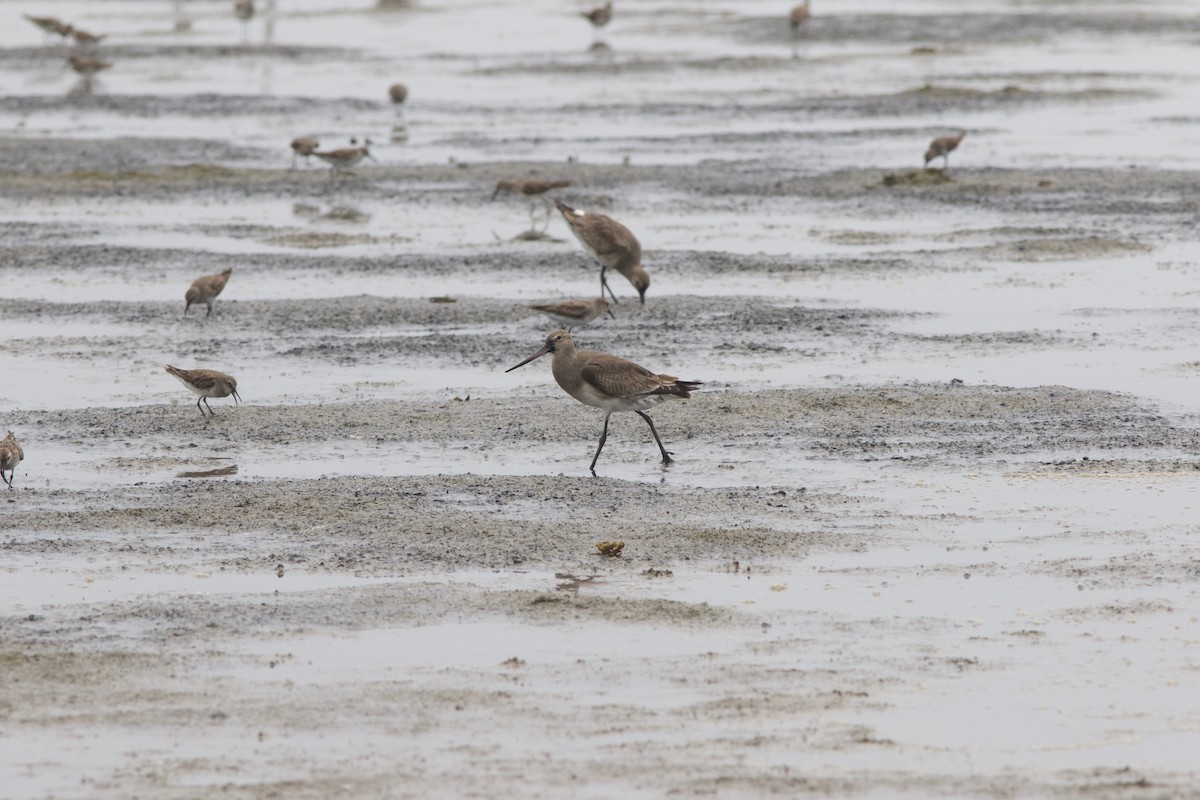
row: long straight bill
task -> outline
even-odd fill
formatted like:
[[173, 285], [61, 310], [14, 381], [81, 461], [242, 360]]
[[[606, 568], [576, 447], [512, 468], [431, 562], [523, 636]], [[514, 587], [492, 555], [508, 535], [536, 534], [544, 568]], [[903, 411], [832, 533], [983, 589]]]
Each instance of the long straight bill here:
[[551, 351], [550, 345], [548, 343], [538, 351], [520, 363], [506, 370], [505, 373], [510, 372], [527, 364]]

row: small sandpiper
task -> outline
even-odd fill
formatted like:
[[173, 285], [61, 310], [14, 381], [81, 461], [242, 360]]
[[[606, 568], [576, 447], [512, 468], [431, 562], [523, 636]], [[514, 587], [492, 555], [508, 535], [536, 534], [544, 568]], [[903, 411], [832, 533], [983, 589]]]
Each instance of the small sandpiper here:
[[71, 35], [73, 30], [72, 26], [59, 20], [58, 18], [50, 16], [41, 17], [24, 14], [25, 20], [26, 19], [40, 28], [47, 39], [52, 36], [57, 36], [64, 40]]
[[587, 325], [606, 312], [611, 318], [615, 319], [609, 303], [603, 296], [591, 299], [572, 299], [553, 304], [531, 305], [529, 308], [543, 313], [559, 324], [566, 328], [573, 329]]
[[342, 148], [325, 152], [313, 150], [312, 154], [331, 165], [331, 181], [336, 174], [347, 172], [365, 158], [369, 158], [373, 161], [378, 161], [370, 154], [368, 147], [371, 141], [367, 140], [362, 146]]
[[297, 165], [297, 156], [303, 156], [307, 164], [310, 158], [319, 146], [319, 139], [315, 136], [309, 135], [298, 137], [293, 139], [290, 145], [293, 151], [292, 168], [295, 169]]
[[680, 380], [672, 376], [654, 373], [630, 361], [594, 350], [577, 350], [569, 332], [565, 330], [555, 330], [548, 335], [542, 348], [525, 360], [505, 371], [510, 372], [546, 354], [552, 354], [552, 374], [560, 387], [578, 401], [605, 411], [604, 426], [598, 446], [589, 468], [595, 475], [595, 466], [607, 438], [609, 419], [614, 411], [634, 411], [647, 422], [659, 447], [664, 466], [672, 463], [671, 457], [663, 445], [652, 420], [643, 410], [669, 399], [689, 399], [691, 391], [701, 386], [701, 382]]
[[403, 83], [394, 83], [389, 86], [388, 91], [388, 95], [397, 116], [403, 115], [403, 107], [408, 95], [408, 87]]
[[[0, 442], [0, 477], [8, 486], [11, 490], [13, 486], [14, 471], [17, 465], [23, 460], [24, 454], [23, 449], [17, 441], [13, 432], [9, 431], [6, 438]], [[9, 472], [8, 478], [4, 477], [5, 470]]]
[[183, 370], [167, 365], [164, 370], [178, 379], [188, 388], [200, 397], [195, 404], [203, 417], [205, 408], [201, 408], [201, 401], [208, 410], [210, 415], [215, 415], [208, 403], [207, 397], [222, 398], [232, 395], [236, 405], [240, 400], [240, 396], [237, 391], [237, 381], [233, 377], [218, 371], [205, 369]]
[[232, 268], [228, 268], [219, 273], [198, 278], [191, 284], [185, 294], [185, 316], [190, 308], [190, 305], [204, 303], [207, 307], [206, 317], [211, 316], [214, 300], [223, 290], [232, 273]]
[[804, 3], [794, 6], [789, 13], [789, 24], [792, 36], [797, 38], [802, 25], [810, 18], [810, 0], [805, 0]]
[[948, 169], [948, 157], [949, 153], [956, 149], [967, 133], [962, 130], [957, 136], [952, 135], [939, 137], [934, 139], [929, 146], [924, 157], [925, 167], [928, 167], [930, 162], [938, 157], [943, 157], [944, 161], [943, 170]]
[[78, 53], [72, 52], [67, 57], [72, 69], [88, 80], [95, 76], [99, 72], [108, 69], [113, 65], [109, 62], [106, 62], [97, 58]]
[[77, 28], [71, 28], [71, 35], [79, 46], [86, 49], [98, 44], [107, 36], [105, 35], [96, 35], [84, 30]]
[[235, 0], [234, 7], [234, 16], [241, 22], [243, 35], [243, 43], [249, 43], [249, 23], [255, 13], [255, 6], [253, 0]]
[[[552, 212], [548, 202], [544, 196], [549, 191], [570, 186], [572, 182], [565, 180], [525, 179], [512, 179], [498, 181], [490, 200], [494, 200], [502, 193], [519, 194], [529, 198], [540, 197], [546, 210], [546, 221], [541, 230], [544, 231], [548, 226]], [[531, 203], [529, 207], [531, 230], [535, 230], [534, 218], [537, 205], [536, 201]]]
[[613, 3], [609, 0], [605, 5], [596, 7], [584, 12], [580, 12], [582, 16], [590, 22], [594, 29], [599, 29], [604, 27], [611, 21], [613, 14]]

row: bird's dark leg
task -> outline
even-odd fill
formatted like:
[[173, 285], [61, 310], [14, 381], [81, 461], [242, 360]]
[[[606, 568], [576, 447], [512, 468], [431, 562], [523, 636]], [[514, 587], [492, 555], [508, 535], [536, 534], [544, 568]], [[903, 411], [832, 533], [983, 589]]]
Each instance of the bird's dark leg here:
[[204, 398], [200, 396], [197, 401], [196, 405], [198, 409], [202, 416], [205, 416], [204, 410], [201, 406], [201, 403]]
[[601, 292], [601, 296], [603, 296], [604, 291], [607, 290], [614, 303], [619, 305], [619, 301], [607, 283], [605, 275], [607, 268], [606, 266], [602, 265], [600, 277], [602, 289]]
[[[4, 480], [4, 482], [9, 486], [10, 490], [13, 489], [12, 482], [11, 478], [7, 478], [4, 476], [2, 471], [0, 471], [0, 479]], [[10, 474], [15, 474], [15, 471], [10, 471]]]
[[210, 415], [215, 417], [215, 412], [212, 410], [210, 405], [209, 405], [206, 397], [202, 397], [203, 403], [204, 401], [204, 405], [208, 410]]
[[652, 420], [646, 413], [639, 410], [635, 412], [644, 419], [648, 424], [660, 449], [663, 459], [663, 464], [666, 465], [673, 463], [673, 461], [663, 445]]
[[213, 306], [211, 301], [206, 304], [207, 306], [207, 310], [206, 317], [207, 317], [211, 316], [212, 308]]
[[589, 468], [593, 475], [595, 475], [595, 466], [598, 460], [600, 454], [606, 441], [610, 416], [612, 411], [606, 413], [604, 420], [604, 425], [597, 449]]

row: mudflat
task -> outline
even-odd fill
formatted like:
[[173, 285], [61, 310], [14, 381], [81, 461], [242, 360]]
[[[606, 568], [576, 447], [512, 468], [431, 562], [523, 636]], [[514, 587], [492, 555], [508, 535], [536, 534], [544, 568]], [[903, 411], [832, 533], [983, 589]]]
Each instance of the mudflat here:
[[[267, 797], [1061, 796], [1103, 798], [1200, 796], [1195, 750], [1197, 419], [1192, 393], [1198, 328], [1194, 172], [1187, 164], [1123, 162], [1114, 145], [1168, 91], [1145, 75], [1064, 65], [1039, 50], [1024, 72], [1004, 68], [1006, 48], [1049, 35], [1070, 53], [1103, 32], [1121, 54], [1176, 35], [1172, 14], [980, 13], [939, 15], [818, 15], [793, 46], [784, 19], [746, 7], [720, 19], [649, 9], [614, 18], [608, 51], [580, 42], [577, 53], [452, 55], [435, 38], [412, 62], [454, 88], [424, 109], [416, 80], [401, 140], [387, 99], [304, 92], [316, 66], [376, 78], [387, 58], [368, 32], [404, 22], [413, 40], [447, 22], [436, 8], [283, 16], [299, 43], [160, 43], [147, 31], [111, 43], [115, 66], [91, 96], [33, 90], [0, 99], [0, 116], [26, 122], [1, 136], [0, 431], [14, 429], [27, 454], [0, 503], [0, 787], [12, 798]], [[531, 235], [524, 200], [488, 201], [498, 179], [569, 178], [564, 200], [618, 218], [640, 237], [652, 282], [644, 305], [617, 274], [615, 313], [573, 333], [577, 342], [704, 385], [691, 400], [665, 403], [650, 412], [676, 463], [664, 468], [645, 423], [617, 413], [595, 476], [587, 472], [603, 418], [556, 387], [544, 360], [504, 373], [539, 347], [551, 325], [528, 305], [599, 293], [599, 271], [556, 218]], [[375, 130], [380, 161], [344, 178], [291, 162], [286, 143], [319, 120], [324, 139]], [[1061, 106], [1099, 119], [1094, 154], [1049, 152], [1019, 132]], [[245, 403], [215, 398], [207, 418], [164, 364], [231, 373]], [[254, 72], [236, 95], [163, 68], [172, 54], [190, 64]], [[31, 85], [55, 81], [51, 49], [29, 43], [0, 53]], [[973, 122], [948, 171], [918, 168], [930, 137]], [[210, 318], [183, 307], [188, 284], [232, 266]], [[795, 89], [796, 74], [835, 76], [848, 68], [865, 82], [840, 94]], [[679, 33], [738, 53], [655, 51]], [[315, 39], [325, 24], [368, 37], [361, 50]], [[1156, 112], [1162, 136], [1187, 135], [1189, 117]], [[572, 82], [611, 92], [579, 99]], [[583, 23], [546, 14], [548, 30]], [[902, 78], [872, 78], [882, 62]]]

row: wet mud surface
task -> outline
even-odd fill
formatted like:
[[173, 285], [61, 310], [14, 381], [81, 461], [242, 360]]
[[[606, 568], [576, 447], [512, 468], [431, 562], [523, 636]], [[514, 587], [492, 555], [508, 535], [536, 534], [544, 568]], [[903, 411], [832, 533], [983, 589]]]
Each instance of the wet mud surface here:
[[[280, 16], [280, 42], [237, 46], [234, 22], [200, 14], [194, 38], [165, 42], [166, 16], [110, 44], [115, 66], [91, 96], [69, 96], [60, 53], [31, 39], [0, 50], [21, 83], [0, 102], [0, 431], [15, 430], [27, 454], [0, 503], [0, 785], [12, 798], [717, 796], [1196, 797], [1194, 681], [1199, 566], [1194, 553], [1200, 443], [1195, 172], [1188, 163], [1135, 159], [1121, 143], [1152, 119], [1163, 136], [1188, 135], [1184, 68], [1165, 86], [1126, 60], [1156, 40], [1168, 57], [1189, 44], [1175, 7], [1096, 13], [1073, 4], [905, 14], [820, 10], [794, 45], [773, 6], [632, 8], [599, 49], [563, 10], [538, 7], [548, 37], [577, 34], [575, 51], [528, 52], [491, 6], [467, 8], [504, 34], [470, 55], [430, 36], [451, 12], [310, 9]], [[640, 236], [652, 281], [645, 306], [617, 275], [615, 316], [574, 331], [576, 341], [705, 386], [651, 413], [675, 464], [665, 468], [642, 420], [617, 413], [594, 476], [588, 470], [604, 415], [565, 396], [541, 360], [506, 375], [553, 327], [528, 304], [597, 294], [598, 272], [557, 217], [531, 237], [526, 201], [489, 199], [497, 180], [533, 176], [572, 180], [562, 199], [625, 221]], [[291, 169], [287, 140], [311, 130], [337, 146], [372, 134], [380, 160], [335, 180], [313, 164]], [[244, 403], [213, 399], [214, 417], [162, 369], [166, 363], [234, 374]], [[396, 74], [395, 42], [408, 42], [414, 101], [402, 126], [377, 90]], [[1077, 155], [1025, 134], [1055, 113], [1086, 117]], [[210, 318], [182, 303], [191, 280], [234, 267]], [[971, 132], [946, 171], [919, 168], [928, 138], [966, 126]], [[1118, 43], [1077, 68], [1050, 50], [1084, 53], [1100, 38]], [[335, 46], [317, 33], [325, 25], [361, 37], [362, 48]], [[850, 70], [829, 92], [796, 81], [797, 68], [817, 81]], [[345, 92], [322, 77], [336, 65], [356, 82]], [[600, 554], [600, 541], [624, 542], [618, 558]]]

